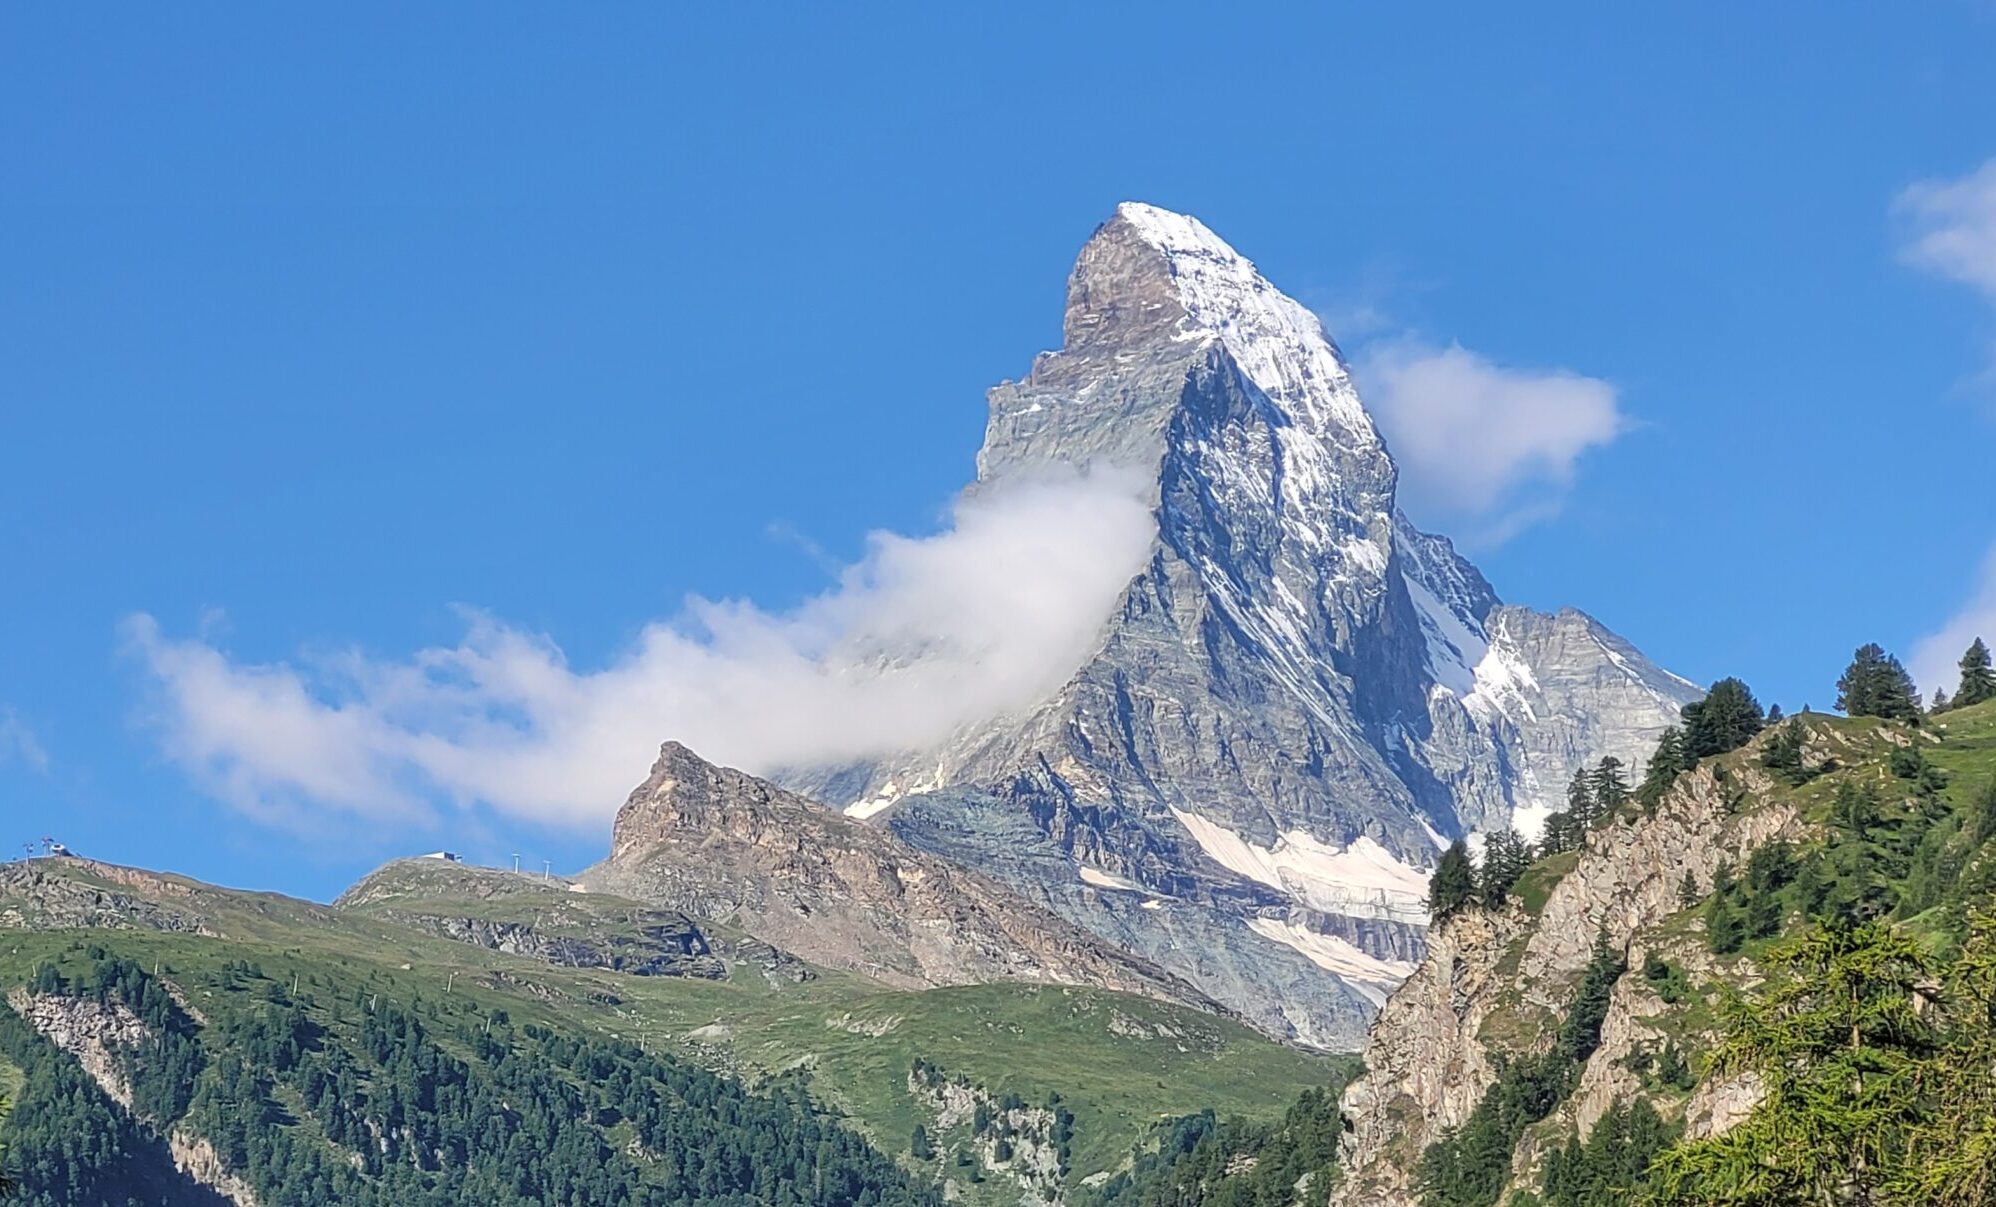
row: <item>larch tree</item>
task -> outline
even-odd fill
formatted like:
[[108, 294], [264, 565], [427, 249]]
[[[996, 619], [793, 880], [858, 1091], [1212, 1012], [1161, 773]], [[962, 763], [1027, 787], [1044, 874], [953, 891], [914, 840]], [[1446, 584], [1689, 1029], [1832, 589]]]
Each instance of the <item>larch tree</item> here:
[[1732, 992], [1722, 1007], [1723, 1038], [1710, 1055], [1710, 1072], [1719, 1077], [1756, 1076], [1765, 1095], [1741, 1123], [1720, 1135], [1681, 1145], [1660, 1157], [1657, 1167], [1660, 1202], [1738, 1207], [1785, 1207], [1891, 1202], [1889, 1187], [1903, 1176], [1908, 1135], [1924, 1122], [1930, 1099], [1921, 1089], [1930, 1076], [1936, 1029], [1920, 1002], [1930, 979], [1930, 958], [1920, 942], [1881, 923], [1821, 926], [1769, 954], [1770, 986], [1754, 999]]

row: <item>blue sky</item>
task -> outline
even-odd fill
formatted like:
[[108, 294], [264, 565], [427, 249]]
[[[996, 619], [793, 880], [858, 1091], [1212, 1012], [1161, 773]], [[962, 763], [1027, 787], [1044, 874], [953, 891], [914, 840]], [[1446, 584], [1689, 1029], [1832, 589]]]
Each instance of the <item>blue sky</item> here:
[[1550, 382], [1597, 383], [1613, 431], [1553, 457], [1528, 509], [1429, 491], [1432, 525], [1484, 538], [1476, 558], [1507, 599], [1586, 608], [1692, 679], [1741, 673], [1769, 700], [1826, 707], [1848, 650], [1874, 638], [1901, 652], [1996, 613], [1990, 450], [1996, 449], [1996, 168], [1996, 8], [1965, 2], [1780, 10], [1711, 4], [1644, 13], [1558, 6], [912, 6], [899, 11], [483, 8], [444, 18], [360, 5], [324, 15], [9, 9], [0, 19], [0, 602], [0, 841], [55, 835], [92, 855], [324, 897], [388, 854], [439, 844], [578, 867], [602, 853], [605, 827], [439, 805], [426, 829], [421, 798], [356, 812], [196, 773], [161, 725], [142, 621], [159, 651], [225, 650], [229, 669], [314, 665], [324, 682], [378, 680], [423, 648], [462, 648], [469, 608], [557, 644], [571, 669], [613, 667], [690, 596], [749, 599], [781, 618], [865, 552], [868, 532], [934, 533], [972, 469], [987, 388], [1058, 342], [1062, 280], [1078, 245], [1126, 197], [1195, 213], [1322, 314], [1357, 360], [1461, 355], [1501, 400]]

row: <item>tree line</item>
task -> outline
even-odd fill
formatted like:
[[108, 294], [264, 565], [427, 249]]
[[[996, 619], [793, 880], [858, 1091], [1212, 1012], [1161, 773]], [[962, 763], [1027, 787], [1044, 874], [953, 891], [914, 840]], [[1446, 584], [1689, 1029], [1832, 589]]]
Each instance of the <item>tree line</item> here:
[[[1804, 767], [1805, 731], [1776, 706], [1764, 709], [1744, 680], [1730, 676], [1713, 683], [1702, 698], [1682, 707], [1679, 725], [1666, 728], [1646, 762], [1641, 783], [1631, 786], [1624, 763], [1613, 755], [1575, 773], [1568, 785], [1565, 808], [1549, 813], [1535, 843], [1507, 825], [1485, 836], [1480, 860], [1473, 856], [1466, 841], [1458, 840], [1445, 849], [1430, 880], [1428, 908], [1437, 922], [1471, 906], [1501, 911], [1524, 872], [1534, 861], [1581, 848], [1590, 833], [1635, 804], [1651, 814], [1678, 776], [1696, 767], [1700, 760], [1738, 750], [1771, 727], [1778, 727], [1763, 752], [1763, 766], [1798, 784], [1826, 769]], [[1836, 707], [1851, 717], [1873, 717], [1918, 725], [1925, 716], [1996, 699], [1996, 674], [1987, 645], [1978, 636], [1960, 660], [1961, 679], [1952, 698], [1937, 689], [1932, 709], [1922, 708], [1914, 681], [1898, 659], [1873, 642], [1858, 648], [1837, 683]]]
[[133, 1095], [133, 1110], [119, 1110], [73, 1062], [8, 1011], [0, 1011], [0, 1041], [9, 1060], [29, 1071], [7, 1131], [24, 1204], [41, 1207], [209, 1204], [160, 1157], [160, 1137], [177, 1124], [209, 1139], [226, 1166], [268, 1203], [370, 1207], [443, 1207], [447, 1204], [757, 1207], [930, 1207], [938, 1198], [810, 1100], [800, 1074], [755, 1088], [619, 1040], [514, 1025], [504, 1011], [395, 1001], [360, 986], [343, 993], [311, 976], [297, 992], [242, 961], [224, 968], [199, 1024], [177, 1005], [159, 980], [131, 961], [93, 949], [78, 972], [43, 965], [34, 991], [117, 1003], [146, 1023], [147, 1040], [112, 1054]]

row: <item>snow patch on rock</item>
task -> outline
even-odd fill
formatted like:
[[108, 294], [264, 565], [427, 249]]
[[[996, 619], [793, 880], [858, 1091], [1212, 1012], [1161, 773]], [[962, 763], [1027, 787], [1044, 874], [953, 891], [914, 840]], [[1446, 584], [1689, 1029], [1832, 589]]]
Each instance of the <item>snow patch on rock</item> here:
[[1428, 873], [1402, 862], [1367, 835], [1342, 848], [1319, 840], [1304, 830], [1283, 832], [1273, 847], [1263, 847], [1206, 818], [1172, 807], [1171, 812], [1206, 854], [1235, 873], [1268, 886], [1312, 908], [1353, 917], [1368, 917], [1424, 925], [1428, 918], [1426, 901]]
[[1090, 866], [1080, 865], [1077, 869], [1079, 877], [1084, 882], [1093, 886], [1124, 891], [1143, 892], [1147, 891], [1141, 884]]
[[1382, 959], [1369, 954], [1342, 938], [1317, 932], [1294, 922], [1265, 917], [1248, 919], [1248, 925], [1256, 934], [1294, 949], [1320, 967], [1339, 975], [1376, 1006], [1383, 1005], [1388, 995], [1418, 967], [1414, 962]]

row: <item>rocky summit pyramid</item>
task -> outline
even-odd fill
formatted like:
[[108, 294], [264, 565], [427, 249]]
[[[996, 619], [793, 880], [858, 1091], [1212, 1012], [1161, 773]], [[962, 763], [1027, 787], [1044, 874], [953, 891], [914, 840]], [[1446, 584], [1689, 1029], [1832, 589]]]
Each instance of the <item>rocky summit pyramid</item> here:
[[1338, 350], [1315, 317], [1195, 218], [1127, 202], [1084, 245], [1069, 280], [1062, 349], [1039, 355], [1025, 380], [992, 389], [979, 487], [1061, 466], [1114, 467], [1141, 475], [1158, 525], [1152, 556], [1103, 621], [1094, 651], [1061, 688], [1033, 707], [965, 729], [941, 747], [859, 765], [789, 771], [788, 784], [938, 853], [1001, 876], [1086, 928], [1164, 966], [1272, 1031], [1323, 1046], [1348, 1047], [1421, 950], [1426, 873], [1447, 841], [1511, 823], [1533, 832], [1578, 769], [1611, 754], [1636, 767], [1696, 690], [1585, 614], [1510, 607], [1445, 538], [1420, 532], [1396, 507], [1396, 468]]

